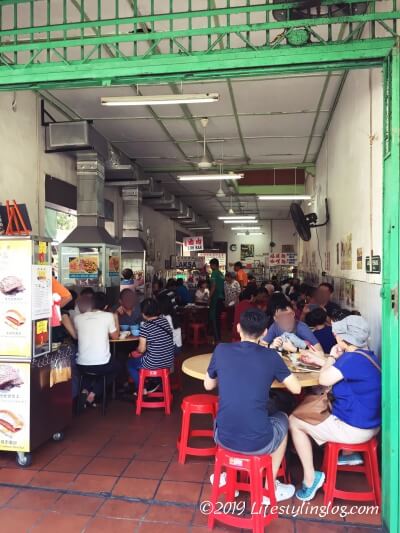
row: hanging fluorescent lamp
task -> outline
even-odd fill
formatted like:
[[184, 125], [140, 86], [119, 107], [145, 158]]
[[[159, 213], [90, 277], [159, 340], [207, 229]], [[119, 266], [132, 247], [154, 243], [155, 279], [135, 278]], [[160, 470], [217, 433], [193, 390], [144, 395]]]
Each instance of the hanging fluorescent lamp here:
[[258, 222], [258, 220], [244, 220], [236, 219], [234, 220], [224, 220], [224, 224], [257, 224]]
[[238, 180], [244, 178], [244, 174], [228, 173], [226, 174], [205, 174], [185, 175], [181, 175], [177, 176], [179, 181], [208, 181], [231, 180]]
[[188, 104], [203, 103], [211, 103], [219, 101], [219, 93], [206, 93], [202, 94], [153, 95], [145, 96], [145, 95], [114, 97], [101, 97], [101, 104], [105, 106], [143, 106]]
[[258, 196], [259, 201], [260, 200], [276, 200], [280, 201], [291, 200], [295, 201], [298, 200], [310, 200], [312, 196], [308, 195], [262, 195]]
[[263, 233], [261, 232], [251, 232], [249, 233], [238, 233], [235, 235], [240, 236], [244, 236], [251, 235], [249, 236], [259, 235], [263, 235]]
[[245, 216], [237, 215], [233, 216], [219, 216], [218, 219], [221, 220], [252, 220], [256, 219], [256, 216], [254, 215], [243, 215]]
[[209, 226], [201, 226], [197, 227], [187, 227], [185, 228], [192, 231], [203, 230], [211, 230], [211, 227]]
[[231, 230], [237, 230], [252, 231], [258, 230], [262, 229], [258, 226], [254, 226], [256, 227], [232, 227]]

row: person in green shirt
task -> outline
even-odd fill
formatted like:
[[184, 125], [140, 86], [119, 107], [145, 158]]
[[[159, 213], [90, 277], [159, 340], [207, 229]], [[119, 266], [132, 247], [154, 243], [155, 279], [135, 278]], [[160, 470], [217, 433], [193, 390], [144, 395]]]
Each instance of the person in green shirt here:
[[210, 280], [211, 281], [210, 294], [210, 320], [213, 330], [215, 342], [219, 342], [221, 338], [220, 316], [224, 308], [224, 276], [219, 269], [219, 263], [218, 259], [214, 258], [209, 262], [212, 272]]

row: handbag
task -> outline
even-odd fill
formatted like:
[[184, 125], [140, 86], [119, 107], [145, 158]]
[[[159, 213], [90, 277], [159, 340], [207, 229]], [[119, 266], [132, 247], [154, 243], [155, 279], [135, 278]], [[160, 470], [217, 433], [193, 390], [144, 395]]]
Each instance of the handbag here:
[[[302, 403], [291, 413], [296, 417], [312, 425], [318, 425], [329, 417], [332, 411], [332, 405], [333, 399], [330, 387], [329, 389], [318, 395], [312, 395], [306, 396]], [[359, 350], [352, 353], [357, 353], [363, 356], [381, 373], [381, 368], [366, 352]]]

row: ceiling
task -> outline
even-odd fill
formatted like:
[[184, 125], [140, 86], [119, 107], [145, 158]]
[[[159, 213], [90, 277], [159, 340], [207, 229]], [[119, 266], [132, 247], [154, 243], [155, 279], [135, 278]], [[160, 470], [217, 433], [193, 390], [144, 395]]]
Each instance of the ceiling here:
[[[232, 202], [235, 212], [255, 212], [263, 219], [280, 219], [288, 217], [289, 202], [258, 202], [255, 196], [240, 196], [224, 182], [223, 187], [227, 197], [220, 199], [215, 197], [219, 182], [182, 183], [176, 180], [177, 173], [196, 171], [196, 163], [201, 159], [203, 130], [200, 120], [203, 116], [208, 118], [206, 151], [210, 159], [218, 161], [215, 171], [223, 160], [225, 169], [240, 171], [246, 169], [280, 166], [312, 165], [315, 161], [341, 85], [342, 73], [323, 74], [260, 78], [243, 78], [224, 81], [213, 81], [177, 86], [172, 84], [125, 87], [57, 90], [48, 95], [72, 117], [93, 120], [95, 127], [109, 140], [144, 168], [147, 174], [163, 184], [168, 191], [173, 193], [207, 220], [211, 221], [228, 210], [231, 202], [229, 195], [233, 194]], [[100, 102], [101, 96], [128, 96], [138, 93], [145, 95], [160, 94], [217, 92], [221, 96], [218, 103], [205, 104], [131, 107], [104, 107]]]

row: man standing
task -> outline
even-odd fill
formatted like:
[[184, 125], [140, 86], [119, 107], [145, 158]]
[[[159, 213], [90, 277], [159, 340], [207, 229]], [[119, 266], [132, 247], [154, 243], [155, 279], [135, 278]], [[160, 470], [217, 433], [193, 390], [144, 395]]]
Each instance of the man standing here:
[[237, 261], [234, 265], [234, 269], [236, 273], [236, 278], [240, 285], [242, 289], [246, 287], [247, 287], [248, 282], [248, 278], [247, 274], [243, 269], [242, 263]]
[[211, 281], [210, 296], [210, 320], [213, 330], [215, 342], [219, 342], [221, 339], [220, 317], [224, 306], [224, 277], [219, 268], [219, 263], [218, 259], [214, 258], [210, 261], [210, 265], [212, 272], [210, 280]]

